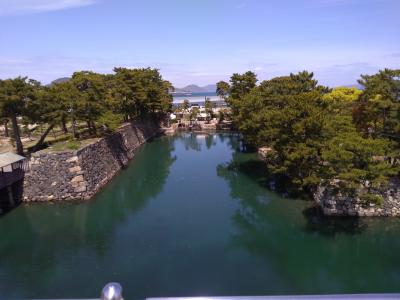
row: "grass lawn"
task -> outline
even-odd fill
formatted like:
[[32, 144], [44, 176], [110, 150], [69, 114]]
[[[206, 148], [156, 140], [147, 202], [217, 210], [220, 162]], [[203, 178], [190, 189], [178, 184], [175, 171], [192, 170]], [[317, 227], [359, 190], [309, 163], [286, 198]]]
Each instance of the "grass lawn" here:
[[[71, 141], [71, 126], [68, 125], [69, 133], [64, 133], [60, 127], [55, 127], [48, 135], [44, 141], [50, 146], [43, 150], [48, 152], [53, 151], [61, 151], [76, 150], [82, 147], [86, 146], [99, 140], [99, 138], [94, 138], [89, 136], [86, 128], [86, 124], [82, 123], [77, 125], [77, 131], [81, 138], [80, 140], [76, 141]], [[45, 130], [46, 126], [39, 126], [30, 132], [26, 131], [21, 125], [21, 138], [23, 145], [25, 151], [34, 146], [40, 138], [40, 137]], [[7, 152], [14, 152], [16, 151], [15, 147], [11, 144], [10, 139], [4, 137], [4, 133], [2, 131], [0, 138], [0, 153]], [[11, 129], [8, 130], [11, 137], [13, 133]]]

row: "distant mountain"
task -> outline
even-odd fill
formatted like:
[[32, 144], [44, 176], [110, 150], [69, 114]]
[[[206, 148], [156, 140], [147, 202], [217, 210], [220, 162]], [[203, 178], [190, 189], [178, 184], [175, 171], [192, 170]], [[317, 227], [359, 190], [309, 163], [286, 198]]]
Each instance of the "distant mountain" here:
[[69, 81], [71, 78], [69, 77], [62, 77], [64, 78], [59, 78], [51, 82], [48, 86], [52, 86], [51, 85], [65, 82]]
[[212, 84], [208, 85], [204, 87], [203, 88], [208, 92], [216, 92], [217, 87], [216, 84]]
[[197, 85], [191, 84], [193, 85], [189, 85], [183, 88], [175, 88], [175, 92], [178, 93], [206, 93], [215, 92], [216, 90], [216, 85], [214, 84], [209, 85], [201, 87]]

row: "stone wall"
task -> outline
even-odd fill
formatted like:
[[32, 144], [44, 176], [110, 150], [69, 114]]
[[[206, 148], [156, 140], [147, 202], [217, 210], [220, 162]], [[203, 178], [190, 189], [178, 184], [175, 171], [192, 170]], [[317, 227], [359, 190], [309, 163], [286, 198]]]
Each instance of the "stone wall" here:
[[400, 216], [400, 183], [398, 179], [393, 179], [387, 188], [384, 190], [379, 191], [375, 190], [373, 193], [382, 197], [383, 201], [380, 205], [373, 203], [365, 203], [365, 201], [361, 200], [359, 195], [364, 192], [362, 188], [355, 194], [357, 195], [349, 196], [340, 192], [338, 188], [333, 184], [320, 186], [314, 196], [314, 198], [323, 211], [324, 215], [331, 216]]
[[[382, 200], [382, 204], [371, 203], [367, 203], [359, 196], [368, 192], [365, 188], [361, 188], [352, 195], [346, 194], [340, 191], [339, 180], [333, 180], [328, 183], [324, 183], [320, 185], [314, 195], [314, 199], [323, 212], [327, 216], [351, 216], [356, 217], [361, 216], [400, 216], [400, 178], [393, 178], [386, 189], [378, 190], [369, 189], [372, 194], [380, 196]], [[273, 153], [273, 149], [268, 147], [263, 147], [258, 149], [261, 159], [263, 160], [268, 164], [271, 158], [267, 155]]]
[[129, 160], [133, 157], [136, 149], [150, 138], [160, 133], [160, 129], [156, 124], [136, 122], [137, 123], [126, 124], [115, 133], [100, 140], [77, 151], [55, 152], [39, 152], [32, 155], [29, 162], [29, 169], [25, 175], [23, 197], [23, 201], [27, 202], [34, 201], [75, 200], [84, 200], [89, 199], [95, 194], [121, 169], [128, 164]]

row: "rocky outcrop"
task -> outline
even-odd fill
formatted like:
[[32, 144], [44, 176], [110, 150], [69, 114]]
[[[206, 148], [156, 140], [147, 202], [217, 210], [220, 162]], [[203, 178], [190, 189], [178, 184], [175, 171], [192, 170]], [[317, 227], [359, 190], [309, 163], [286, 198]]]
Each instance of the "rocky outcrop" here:
[[149, 123], [135, 122], [137, 123], [126, 124], [115, 133], [83, 148], [76, 151], [56, 152], [41, 152], [33, 154], [29, 162], [29, 169], [25, 175], [24, 183], [23, 202], [35, 201], [72, 200], [84, 200], [89, 199], [94, 195], [124, 167], [134, 155], [136, 149], [150, 138], [160, 133], [160, 128], [153, 123]]
[[366, 194], [365, 188], [361, 188], [352, 195], [348, 195], [340, 191], [335, 183], [320, 185], [315, 193], [314, 198], [323, 211], [324, 215], [331, 216], [400, 216], [400, 183], [398, 179], [393, 179], [390, 183], [388, 187], [383, 190], [374, 190], [373, 195], [378, 199], [382, 199], [378, 203], [374, 201], [368, 201], [362, 196]]
[[[327, 216], [350, 216], [354, 217], [363, 216], [400, 216], [400, 178], [393, 178], [386, 188], [379, 189], [367, 188], [368, 182], [352, 193], [346, 193], [341, 187], [340, 180], [333, 180], [321, 183], [314, 194], [314, 199], [323, 212]], [[257, 150], [260, 156], [267, 164], [271, 163], [274, 158], [274, 150], [269, 147], [262, 147]]]

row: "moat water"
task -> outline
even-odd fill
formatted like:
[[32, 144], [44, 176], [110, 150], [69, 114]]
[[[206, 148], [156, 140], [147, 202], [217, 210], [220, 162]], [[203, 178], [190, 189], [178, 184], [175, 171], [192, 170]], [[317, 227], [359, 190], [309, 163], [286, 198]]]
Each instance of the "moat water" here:
[[241, 152], [238, 137], [233, 134], [218, 134], [210, 135], [185, 133], [180, 135], [158, 138], [140, 148], [130, 166], [119, 174], [94, 200], [84, 203], [23, 205], [0, 218], [0, 298], [97, 298], [103, 285], [111, 281], [121, 282], [126, 299], [165, 296], [250, 295], [400, 292], [400, 219], [323, 219], [308, 201], [285, 198], [269, 190], [260, 170], [264, 167], [255, 154]]

